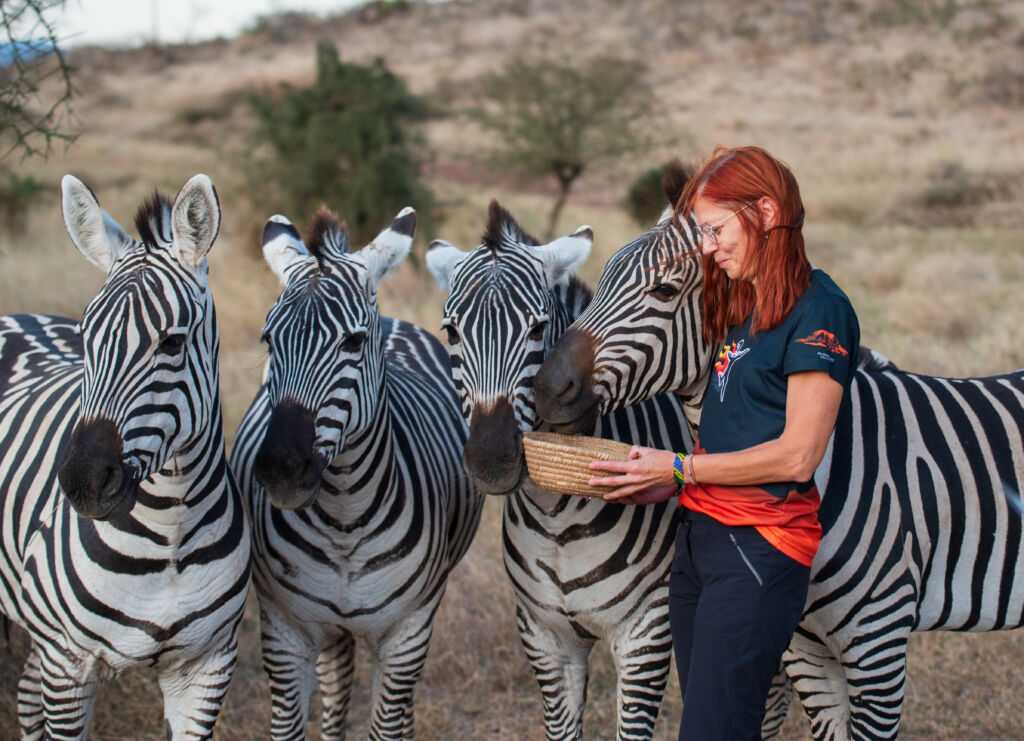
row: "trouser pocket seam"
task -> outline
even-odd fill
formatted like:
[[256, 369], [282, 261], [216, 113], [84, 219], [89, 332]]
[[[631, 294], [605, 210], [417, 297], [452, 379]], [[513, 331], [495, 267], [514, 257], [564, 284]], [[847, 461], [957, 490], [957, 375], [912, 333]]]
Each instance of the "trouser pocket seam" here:
[[755, 568], [753, 564], [747, 556], [739, 544], [733, 533], [729, 533], [729, 537], [747, 567], [753, 575], [760, 586], [763, 587], [764, 583], [762, 578]]

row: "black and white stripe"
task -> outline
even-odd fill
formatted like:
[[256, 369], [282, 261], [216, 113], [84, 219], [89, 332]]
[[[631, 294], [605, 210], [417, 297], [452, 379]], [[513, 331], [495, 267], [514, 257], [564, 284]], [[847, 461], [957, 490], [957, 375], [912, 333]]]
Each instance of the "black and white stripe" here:
[[[504, 563], [516, 596], [519, 634], [543, 695], [547, 739], [582, 739], [589, 653], [597, 640], [607, 640], [617, 668], [617, 739], [651, 739], [670, 669], [671, 651], [667, 587], [675, 530], [672, 503], [640, 507], [560, 495], [538, 489], [525, 475], [520, 436], [538, 426], [532, 383], [545, 355], [590, 299], [590, 290], [571, 275], [589, 254], [592, 237], [587, 227], [544, 246], [524, 233], [508, 213], [492, 202], [483, 244], [468, 253], [440, 241], [432, 244], [426, 262], [448, 296], [442, 325], [448, 335], [453, 377], [464, 417], [471, 423], [464, 462], [483, 492], [507, 495], [503, 516]], [[680, 400], [663, 395], [600, 419], [596, 432], [601, 436], [681, 450], [691, 447]]]
[[[785, 668], [810, 717], [815, 739], [893, 739], [898, 733], [906, 676], [906, 644], [912, 630], [998, 630], [1024, 625], [1024, 553], [1022, 549], [1021, 494], [1024, 483], [1024, 372], [974, 379], [936, 378], [900, 371], [879, 356], [865, 350], [815, 481], [824, 495], [820, 514], [826, 533], [813, 566], [806, 614], [784, 659]], [[702, 340], [700, 306], [702, 276], [691, 225], [667, 221], [617, 252], [604, 270], [595, 298], [569, 330], [538, 378], [551, 368], [553, 385], [537, 390], [543, 416], [569, 426], [594, 402], [604, 412], [674, 388], [686, 391], [696, 412], [709, 374], [708, 348]], [[558, 393], [566, 378], [554, 379], [556, 364], [564, 351], [590, 353], [580, 398]], [[785, 682], [775, 682], [763, 729], [765, 739], [776, 735], [786, 712]]]
[[426, 332], [410, 324], [379, 316], [376, 299], [378, 283], [409, 251], [416, 217], [408, 208], [366, 248], [351, 254], [341, 225], [322, 212], [306, 244], [283, 216], [270, 219], [264, 233], [264, 255], [285, 288], [267, 318], [263, 337], [270, 351], [266, 380], [241, 425], [231, 459], [253, 515], [254, 530], [254, 580], [260, 600], [264, 667], [271, 683], [273, 739], [304, 739], [313, 684], [319, 681], [323, 710], [322, 739], [344, 737], [352, 683], [356, 637], [364, 638], [376, 660], [369, 738], [410, 740], [414, 735], [413, 694], [426, 658], [434, 618], [450, 571], [470, 546], [483, 506], [459, 463], [467, 431], [458, 411], [443, 347]]
[[70, 237], [84, 255], [108, 275], [80, 321], [22, 314], [0, 318], [0, 612], [28, 630], [33, 644], [18, 688], [18, 715], [23, 739], [80, 739], [86, 735], [99, 679], [132, 666], [153, 666], [159, 674], [168, 738], [210, 738], [236, 662], [238, 630], [248, 585], [250, 536], [241, 498], [228, 470], [220, 415], [217, 326], [205, 259], [217, 233], [221, 213], [210, 179], [198, 174], [183, 187], [173, 205], [157, 195], [135, 217], [142, 241], [132, 240], [100, 207], [88, 187], [69, 175], [62, 182], [62, 206]]

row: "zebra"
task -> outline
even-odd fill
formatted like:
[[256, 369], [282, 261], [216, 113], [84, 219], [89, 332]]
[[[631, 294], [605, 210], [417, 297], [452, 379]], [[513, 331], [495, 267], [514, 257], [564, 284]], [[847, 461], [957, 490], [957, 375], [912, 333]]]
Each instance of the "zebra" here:
[[262, 338], [270, 353], [264, 383], [241, 423], [231, 459], [252, 516], [254, 529], [254, 582], [260, 604], [263, 663], [272, 694], [271, 736], [276, 740], [305, 738], [315, 668], [322, 699], [322, 739], [344, 738], [354, 669], [356, 636], [366, 640], [376, 659], [369, 736], [372, 740], [414, 738], [413, 693], [426, 659], [433, 621], [450, 572], [469, 547], [484, 504], [459, 464], [466, 434], [450, 379], [447, 357], [439, 341], [412, 324], [380, 316], [376, 292], [382, 278], [408, 254], [415, 226], [415, 212], [407, 207], [364, 249], [350, 253], [344, 227], [325, 208], [318, 212], [305, 243], [288, 219], [275, 215], [265, 224], [262, 253], [284, 289], [267, 316]]
[[172, 203], [157, 193], [139, 209], [135, 221], [141, 240], [132, 239], [100, 206], [91, 189], [70, 174], [60, 182], [64, 222], [76, 248], [107, 276], [79, 322], [41, 314], [0, 317], [0, 614], [27, 629], [32, 643], [18, 686], [17, 709], [22, 739], [82, 739], [88, 732], [98, 681], [129, 667], [149, 666], [158, 670], [168, 739], [210, 738], [236, 663], [238, 630], [248, 589], [250, 535], [242, 499], [227, 466], [219, 397], [218, 332], [206, 258], [219, 230], [220, 208], [213, 185], [205, 174], [191, 177]]
[[[1024, 476], [1024, 371], [981, 378], [938, 378], [902, 371], [879, 354], [865, 349], [815, 481], [823, 494], [820, 516], [826, 532], [813, 566], [805, 614], [782, 663], [808, 715], [815, 739], [882, 739], [898, 735], [906, 677], [906, 648], [912, 630], [988, 631], [1024, 625], [1024, 560], [1021, 497]], [[675, 388], [687, 396], [691, 419], [699, 407], [709, 374], [709, 349], [702, 338], [700, 304], [702, 274], [693, 221], [667, 217], [656, 228], [618, 250], [606, 265], [593, 300], [549, 356], [536, 379], [537, 410], [545, 420], [585, 430], [595, 407], [603, 413]], [[765, 738], [776, 737], [788, 705], [785, 680], [776, 678], [762, 730]]]
[[[447, 334], [454, 383], [470, 430], [463, 460], [481, 492], [506, 496], [503, 511], [503, 560], [514, 589], [518, 632], [543, 696], [545, 728], [547, 739], [582, 739], [590, 649], [601, 638], [609, 643], [617, 671], [617, 739], [651, 739], [670, 670], [671, 652], [667, 586], [675, 532], [674, 508], [665, 503], [646, 508], [555, 494], [538, 489], [526, 475], [521, 449], [522, 434], [539, 426], [531, 386], [545, 354], [590, 300], [590, 289], [572, 275], [590, 253], [592, 234], [587, 226], [544, 246], [524, 232], [512, 216], [494, 200], [481, 245], [467, 253], [446, 242], [434, 241], [427, 254], [427, 263], [442, 290], [448, 292], [441, 329]], [[691, 443], [680, 401], [673, 395], [662, 395], [599, 420], [596, 434], [624, 441], [655, 441], [665, 447], [690, 450]]]

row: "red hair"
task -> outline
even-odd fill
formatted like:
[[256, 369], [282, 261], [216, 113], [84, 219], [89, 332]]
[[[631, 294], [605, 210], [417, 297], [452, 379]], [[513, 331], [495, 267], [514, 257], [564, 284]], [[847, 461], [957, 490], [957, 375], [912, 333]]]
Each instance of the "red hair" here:
[[[742, 323], [752, 312], [751, 333], [772, 329], [786, 317], [809, 285], [811, 268], [806, 257], [802, 229], [804, 210], [797, 182], [789, 168], [759, 147], [748, 146], [735, 148], [716, 147], [709, 158], [688, 182], [676, 205], [676, 215], [688, 214], [699, 197], [707, 198], [722, 207], [734, 211], [752, 245], [741, 269], [744, 275], [757, 277], [757, 290], [749, 280], [731, 280], [710, 255], [703, 255], [704, 282], [703, 303], [703, 335], [708, 344], [723, 341], [729, 328]], [[769, 229], [765, 228], [759, 208], [746, 208], [766, 196], [774, 200], [778, 210], [777, 224]]]

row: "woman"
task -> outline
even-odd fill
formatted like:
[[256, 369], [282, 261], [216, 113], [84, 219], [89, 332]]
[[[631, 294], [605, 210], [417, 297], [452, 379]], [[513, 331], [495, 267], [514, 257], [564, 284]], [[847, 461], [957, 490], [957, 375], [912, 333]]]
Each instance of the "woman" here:
[[822, 270], [812, 270], [805, 254], [802, 228], [804, 212], [797, 183], [788, 167], [758, 147], [718, 148], [688, 184], [676, 207], [676, 218], [692, 213], [699, 227], [704, 274], [703, 325], [704, 339], [719, 348], [704, 401], [697, 446], [692, 456], [635, 446], [627, 461], [593, 462], [591, 469], [615, 475], [593, 477], [591, 484], [613, 487], [604, 499], [646, 504], [678, 495], [682, 510], [670, 580], [670, 617], [678, 671], [685, 702], [679, 737], [692, 741], [744, 741], [758, 738], [770, 683], [801, 616], [807, 593], [811, 563], [822, 537], [813, 474], [823, 456], [854, 370], [859, 344], [859, 324], [848, 298]]

